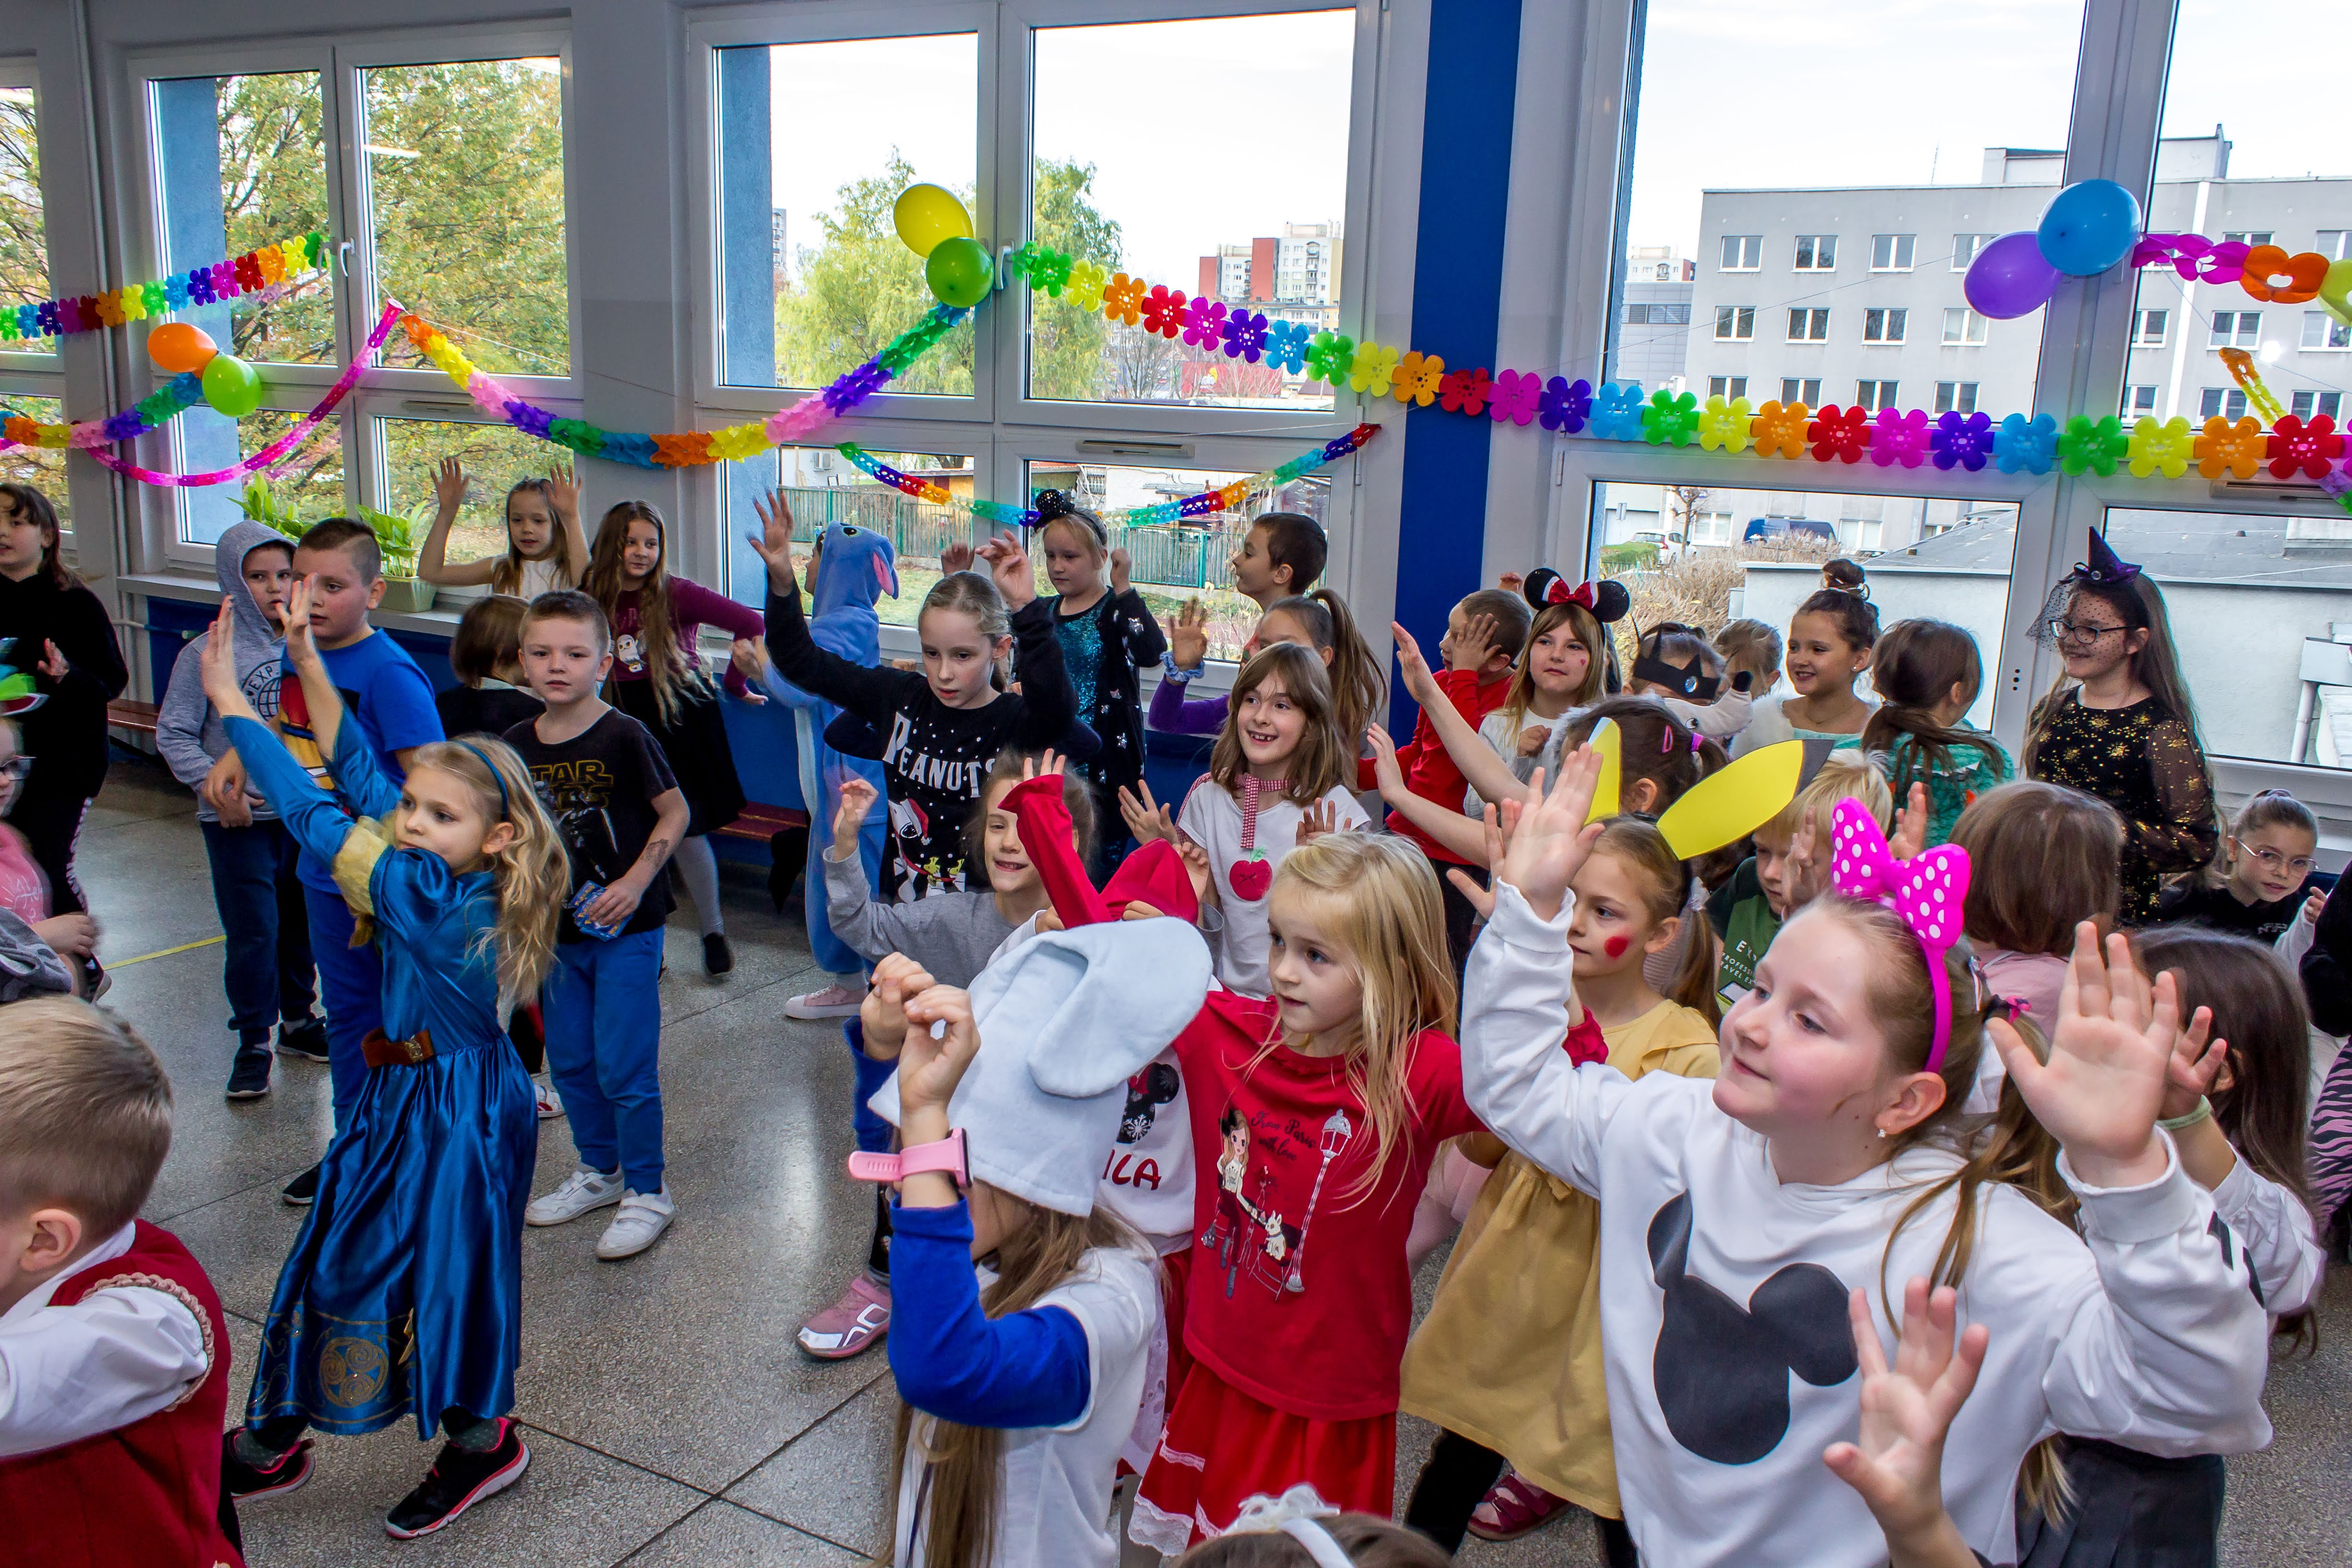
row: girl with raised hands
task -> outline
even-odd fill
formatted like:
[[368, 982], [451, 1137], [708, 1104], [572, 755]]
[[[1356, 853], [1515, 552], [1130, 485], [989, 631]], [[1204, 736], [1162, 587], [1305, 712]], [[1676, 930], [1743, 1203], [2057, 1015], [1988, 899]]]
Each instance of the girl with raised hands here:
[[[1387, 700], [1385, 668], [1362, 637], [1344, 600], [1328, 587], [1275, 599], [1264, 611], [1244, 656], [1282, 642], [1312, 648], [1323, 664], [1332, 688], [1335, 716], [1344, 737], [1359, 740]], [[1182, 734], [1215, 735], [1224, 725], [1231, 700], [1223, 696], [1195, 700], [1184, 696], [1191, 683], [1203, 673], [1208, 645], [1206, 610], [1196, 597], [1181, 607], [1169, 630], [1169, 650], [1163, 658], [1163, 679], [1154, 691], [1147, 718], [1150, 729]]]
[[[1470, 1103], [1508, 1146], [1601, 1203], [1601, 1334], [1620, 1492], [1634, 1544], [1651, 1561], [1742, 1568], [1866, 1568], [1885, 1561], [1885, 1542], [1866, 1507], [1813, 1460], [1853, 1427], [1857, 1361], [1838, 1312], [1853, 1289], [1875, 1289], [1889, 1319], [1888, 1281], [1920, 1277], [1965, 1289], [1969, 1321], [1991, 1331], [1982, 1389], [1956, 1420], [1943, 1474], [1948, 1506], [1966, 1542], [1996, 1562], [2013, 1556], [2012, 1496], [2026, 1452], [2053, 1430], [2070, 1430], [2167, 1454], [2252, 1451], [2269, 1439], [2261, 1406], [2267, 1329], [2245, 1265], [2157, 1122], [2181, 1027], [2177, 983], [2143, 980], [2120, 940], [2102, 961], [2092, 927], [2083, 927], [2047, 1053], [1977, 991], [1958, 921], [1968, 862], [1949, 846], [1899, 863], [1860, 809], [1841, 807], [1832, 889], [1792, 915], [1721, 1027], [1722, 1073], [1711, 1082], [1657, 1072], [1633, 1082], [1602, 1064], [1578, 1066], [1559, 1047], [1572, 984], [1562, 957], [1574, 911], [1573, 882], [1599, 834], [1585, 825], [1599, 761], [1578, 755], [1557, 789], [1520, 815], [1496, 870], [1496, 908], [1468, 967], [1463, 1071]], [[2058, 1170], [2082, 1207], [2081, 1236], [1981, 1168], [1959, 1111], [1989, 1037], [2032, 1112], [2064, 1150]]]
[[453, 564], [446, 561], [447, 538], [471, 480], [460, 459], [451, 457], [438, 464], [434, 479], [436, 513], [418, 553], [417, 575], [425, 581], [446, 586], [488, 586], [492, 594], [530, 600], [544, 593], [578, 586], [587, 569], [591, 550], [579, 515], [579, 487], [572, 464], [554, 464], [546, 475], [520, 478], [508, 490], [503, 508], [509, 545], [506, 553]]

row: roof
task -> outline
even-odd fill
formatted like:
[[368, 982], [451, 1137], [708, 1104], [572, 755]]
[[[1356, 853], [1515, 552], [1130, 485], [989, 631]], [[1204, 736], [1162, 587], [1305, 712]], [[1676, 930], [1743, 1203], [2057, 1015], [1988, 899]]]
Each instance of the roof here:
[[[2106, 542], [2126, 560], [2140, 565], [2158, 581], [2227, 582], [2284, 587], [2352, 589], [2352, 550], [2287, 549], [2288, 517], [2273, 515], [2116, 509], [2110, 510]], [[1969, 523], [1914, 546], [1873, 558], [1868, 563], [1870, 573], [1909, 570], [2011, 573], [2014, 546], [2014, 514], [2004, 510], [2000, 515]]]

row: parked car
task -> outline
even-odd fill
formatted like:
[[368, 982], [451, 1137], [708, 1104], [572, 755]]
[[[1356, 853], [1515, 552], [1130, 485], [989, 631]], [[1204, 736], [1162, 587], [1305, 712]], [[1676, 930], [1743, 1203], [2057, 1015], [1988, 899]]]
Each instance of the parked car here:
[[1833, 546], [1839, 543], [1833, 525], [1823, 521], [1803, 517], [1764, 516], [1751, 519], [1743, 535], [1745, 542], [1809, 536]]

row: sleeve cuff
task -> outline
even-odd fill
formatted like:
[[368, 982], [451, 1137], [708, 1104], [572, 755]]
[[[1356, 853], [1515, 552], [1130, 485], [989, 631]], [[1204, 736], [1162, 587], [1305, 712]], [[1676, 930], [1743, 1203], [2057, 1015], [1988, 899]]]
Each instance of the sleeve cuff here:
[[2081, 1211], [2085, 1230], [2106, 1241], [2125, 1245], [2151, 1241], [2178, 1232], [2194, 1223], [2199, 1207], [2200, 1190], [2180, 1168], [2177, 1149], [2168, 1134], [2159, 1133], [2168, 1161], [2164, 1174], [2148, 1183], [2130, 1188], [2099, 1188], [2084, 1183], [2063, 1152], [2058, 1161], [2059, 1174], [2083, 1201]]
[[1498, 929], [1510, 944], [1553, 954], [1564, 948], [1573, 915], [1574, 897], [1572, 891], [1565, 894], [1557, 918], [1549, 922], [1538, 917], [1516, 886], [1496, 879], [1493, 884], [1497, 901], [1488, 924]]
[[894, 1199], [891, 1211], [893, 1235], [929, 1241], [960, 1244], [968, 1248], [974, 1237], [968, 1205], [962, 1200], [945, 1207], [906, 1207]]

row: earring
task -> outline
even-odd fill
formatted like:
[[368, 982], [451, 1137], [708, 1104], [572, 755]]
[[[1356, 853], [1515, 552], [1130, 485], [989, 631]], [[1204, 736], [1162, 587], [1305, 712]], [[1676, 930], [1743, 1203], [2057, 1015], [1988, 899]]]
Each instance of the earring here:
[[1877, 1129], [1877, 1138], [1884, 1140], [1888, 1136], [1887, 1131], [1883, 1126]]

